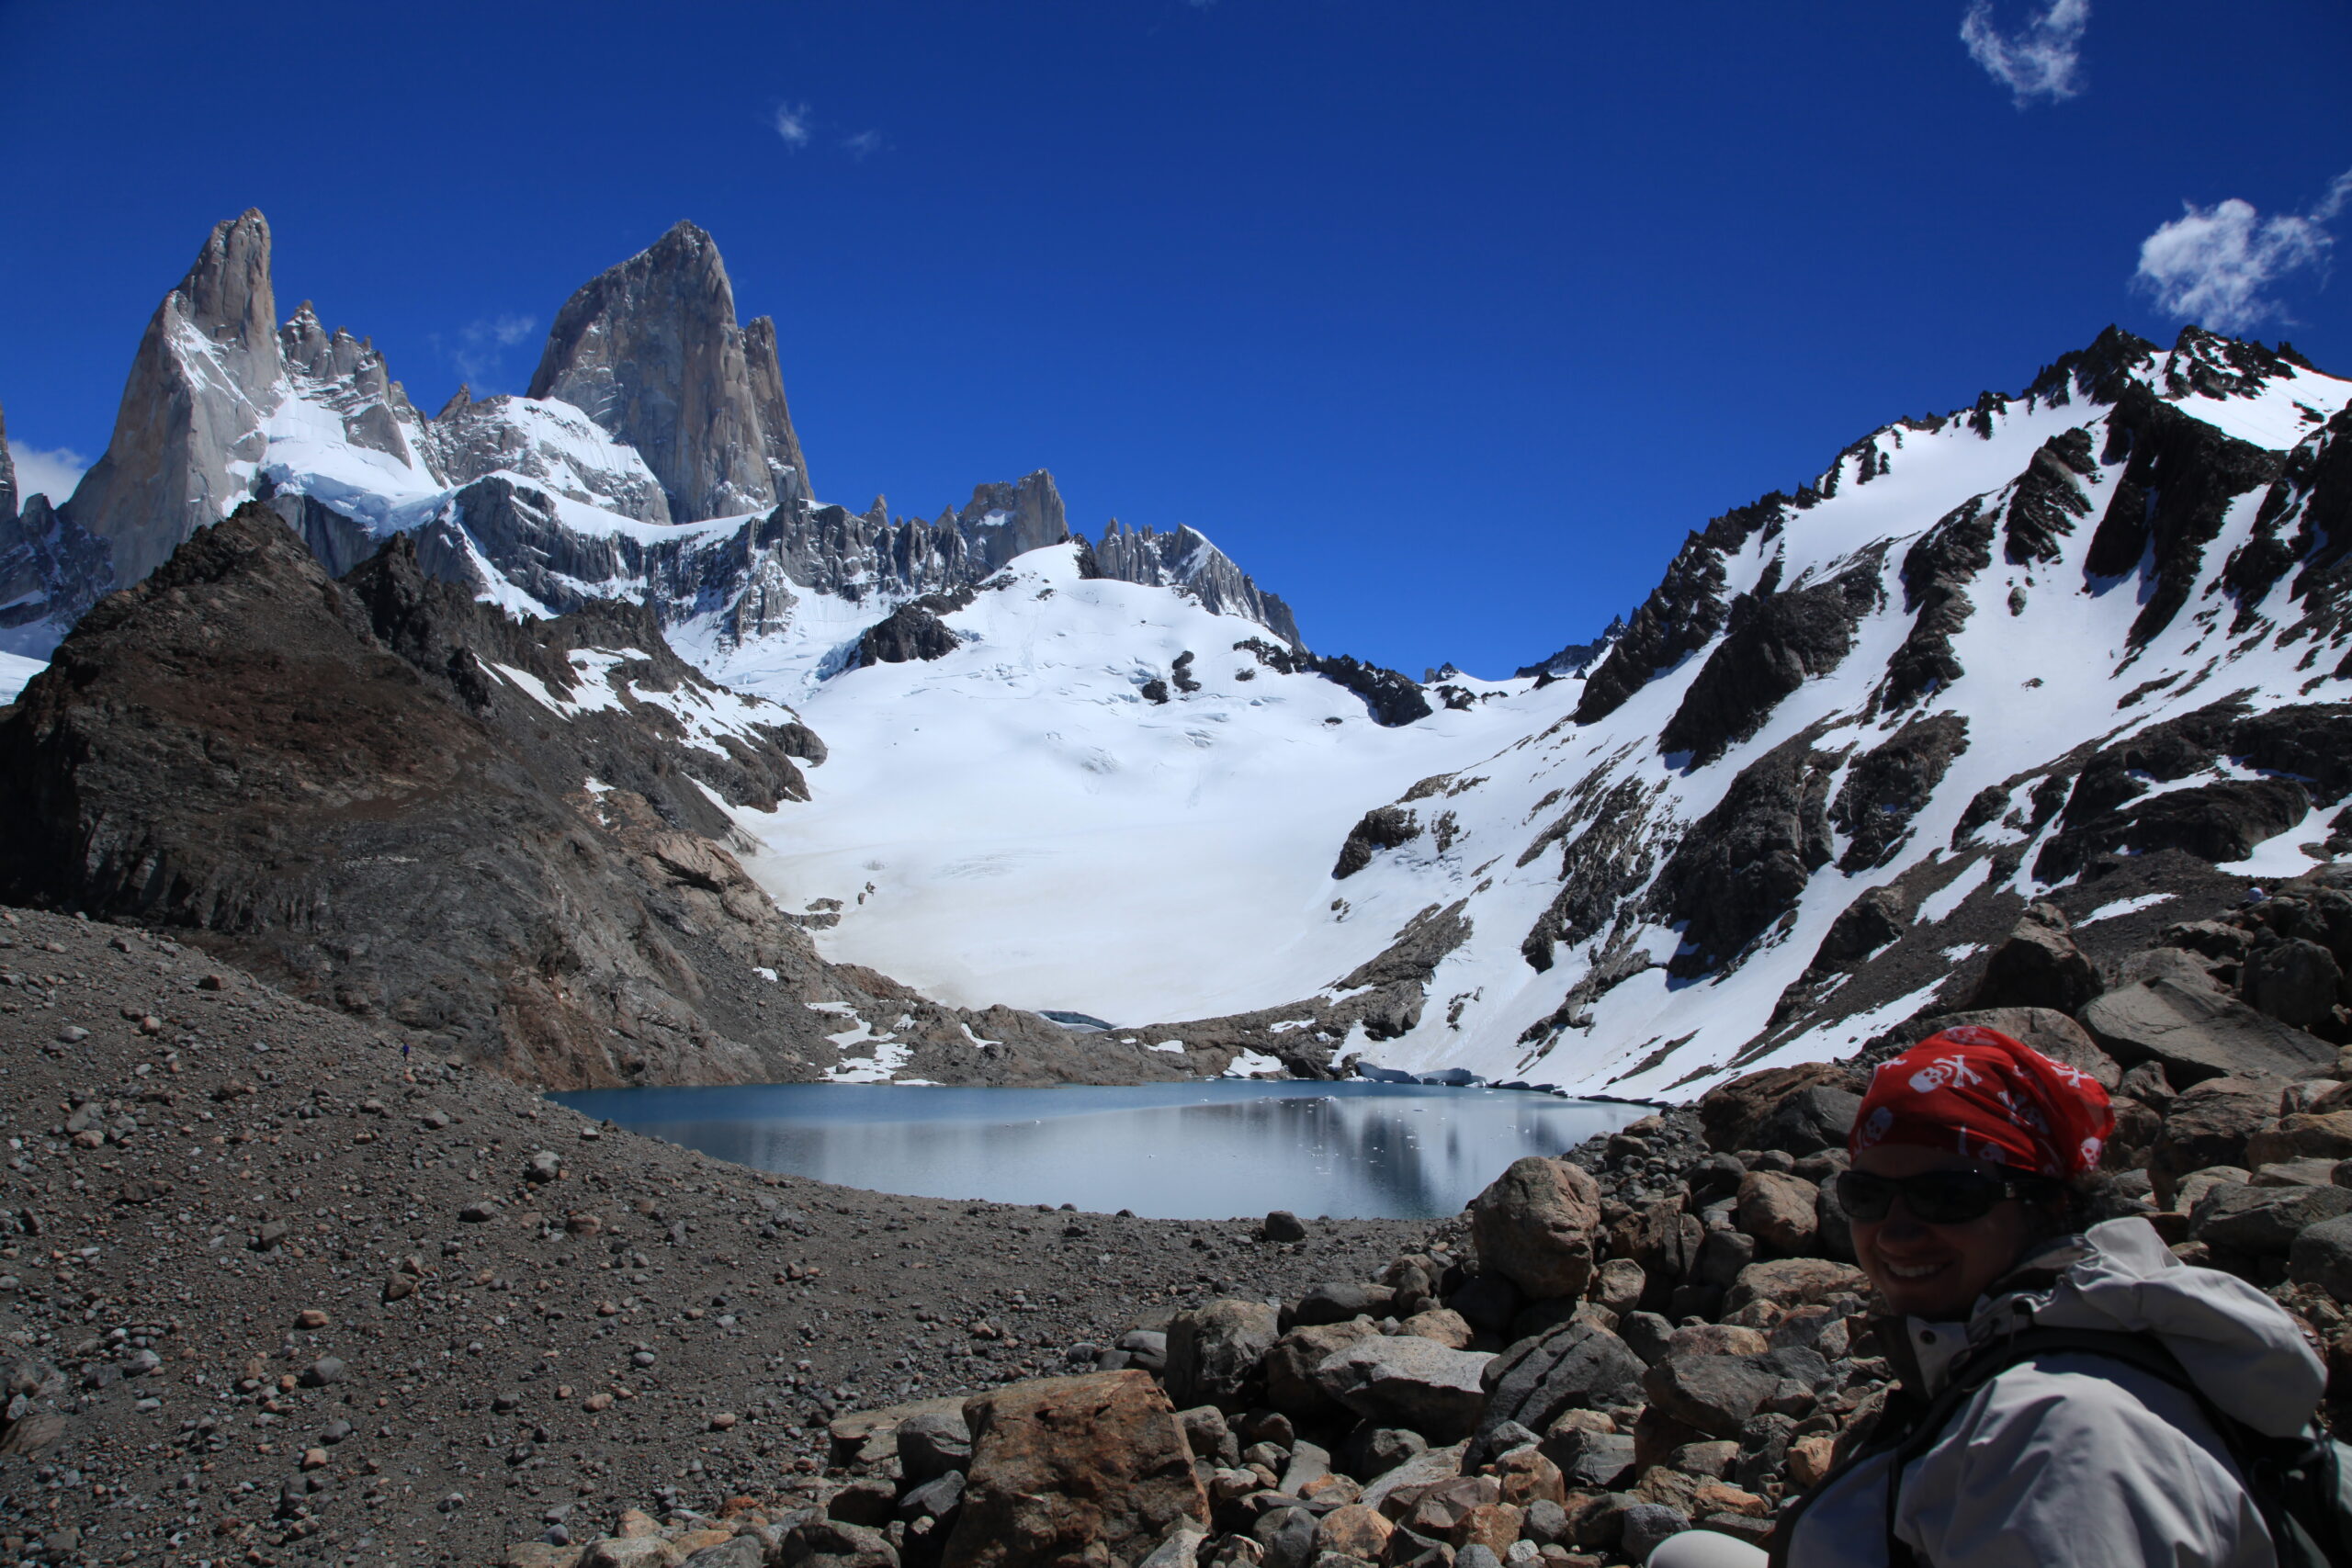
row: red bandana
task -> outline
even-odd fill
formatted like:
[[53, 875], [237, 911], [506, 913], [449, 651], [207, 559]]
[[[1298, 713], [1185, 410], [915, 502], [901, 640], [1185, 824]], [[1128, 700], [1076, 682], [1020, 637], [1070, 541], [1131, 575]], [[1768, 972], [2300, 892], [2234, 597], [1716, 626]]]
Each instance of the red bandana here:
[[1849, 1153], [1885, 1144], [1950, 1149], [1973, 1159], [2054, 1178], [2071, 1178], [2096, 1168], [2115, 1119], [2106, 1091], [2089, 1076], [2052, 1061], [2005, 1034], [1984, 1027], [1965, 1026], [1939, 1032], [1876, 1069], [1849, 1136]]

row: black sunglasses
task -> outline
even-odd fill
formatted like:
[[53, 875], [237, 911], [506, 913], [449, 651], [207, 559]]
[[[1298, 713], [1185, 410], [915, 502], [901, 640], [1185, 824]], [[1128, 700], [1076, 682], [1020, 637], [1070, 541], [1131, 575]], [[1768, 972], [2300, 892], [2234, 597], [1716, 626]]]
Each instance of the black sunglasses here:
[[1890, 1178], [1849, 1169], [1837, 1175], [1836, 1190], [1838, 1203], [1849, 1218], [1871, 1224], [1886, 1219], [1895, 1197], [1901, 1196], [1909, 1213], [1919, 1222], [1931, 1224], [1962, 1224], [1982, 1218], [2000, 1201], [2012, 1198], [2033, 1201], [2046, 1201], [2056, 1194], [2060, 1184], [2041, 1178], [2007, 1178], [1973, 1170], [1934, 1170], [1902, 1178]]

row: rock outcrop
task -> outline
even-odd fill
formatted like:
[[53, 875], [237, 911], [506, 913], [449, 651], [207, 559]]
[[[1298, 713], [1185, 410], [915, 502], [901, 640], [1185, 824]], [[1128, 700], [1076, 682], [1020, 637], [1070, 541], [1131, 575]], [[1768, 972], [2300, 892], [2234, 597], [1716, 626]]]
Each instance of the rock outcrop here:
[[582, 410], [605, 430], [637, 449], [662, 488], [671, 519], [679, 522], [771, 510], [782, 502], [810, 496], [805, 463], [786, 410], [773, 322], [763, 317], [747, 329], [738, 325], [732, 288], [715, 242], [695, 224], [681, 221], [648, 249], [583, 284], [560, 310], [527, 392], [532, 399], [558, 399]]
[[1160, 535], [1148, 526], [1129, 530], [1114, 518], [1090, 549], [1095, 575], [1145, 585], [1183, 588], [1213, 613], [1240, 615], [1262, 625], [1288, 644], [1305, 647], [1289, 606], [1277, 596], [1264, 591], [1229, 558], [1192, 527], [1181, 525], [1173, 533]]
[[248, 493], [241, 465], [258, 464], [266, 447], [261, 424], [275, 402], [273, 388], [282, 373], [270, 265], [270, 232], [260, 211], [250, 209], [216, 226], [185, 276], [155, 310], [134, 358], [108, 448], [60, 508], [78, 527], [107, 545], [116, 581], [133, 583], [159, 565], [197, 529], [217, 521]]
[[822, 746], [785, 708], [723, 692], [673, 655], [646, 608], [601, 604], [554, 621], [518, 622], [429, 576], [406, 534], [338, 581], [266, 506], [254, 504], [198, 533], [147, 580], [91, 611], [0, 726], [0, 896], [170, 926], [311, 999], [418, 1031], [436, 1046], [547, 1087], [888, 1076], [874, 1060], [845, 1059], [854, 1043], [938, 1081], [1139, 1081], [1191, 1075], [1188, 1058], [1072, 1035], [1031, 1014], [942, 1009], [878, 975], [827, 965], [733, 859], [728, 807], [767, 810], [806, 795], [798, 762], [822, 758]]

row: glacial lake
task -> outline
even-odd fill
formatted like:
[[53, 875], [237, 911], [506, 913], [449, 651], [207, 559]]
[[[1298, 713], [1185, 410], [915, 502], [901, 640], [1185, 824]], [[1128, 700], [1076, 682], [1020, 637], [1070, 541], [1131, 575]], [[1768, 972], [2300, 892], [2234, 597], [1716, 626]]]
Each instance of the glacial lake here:
[[1558, 1155], [1591, 1135], [1611, 1132], [1646, 1113], [1641, 1106], [1566, 1100], [1539, 1092], [1378, 1083], [1213, 1081], [1138, 1086], [1007, 1089], [812, 1084], [584, 1090], [549, 1097], [585, 1114], [745, 1166], [868, 1190], [926, 1197], [1049, 1204], [1158, 1218], [1227, 1219], [1286, 1208], [1306, 1218], [1428, 1218], [1453, 1214], [1517, 1157]]

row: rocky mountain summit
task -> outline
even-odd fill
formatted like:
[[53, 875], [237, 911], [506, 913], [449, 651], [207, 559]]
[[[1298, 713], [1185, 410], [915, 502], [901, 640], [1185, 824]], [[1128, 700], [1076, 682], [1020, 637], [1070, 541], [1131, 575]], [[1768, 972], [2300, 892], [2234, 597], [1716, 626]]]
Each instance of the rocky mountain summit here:
[[[976, 486], [971, 502], [930, 524], [819, 503], [789, 412], [773, 319], [739, 323], [731, 282], [711, 236], [688, 222], [578, 288], [558, 313], [526, 396], [457, 397], [429, 420], [414, 408], [369, 341], [324, 325], [309, 302], [277, 323], [267, 221], [254, 210], [217, 226], [181, 282], [161, 303], [137, 352], [108, 451], [51, 518], [0, 516], [0, 570], [17, 590], [0, 612], [6, 651], [43, 656], [102, 592], [139, 581], [191, 534], [252, 498], [273, 505], [335, 572], [350, 570], [393, 533], [418, 532], [424, 569], [519, 612], [555, 615], [600, 599], [651, 604], [663, 625], [725, 647], [789, 629], [808, 592], [872, 606], [875, 620], [906, 599], [976, 584], [1019, 554], [1070, 537], [1050, 476]], [[1195, 534], [1175, 547], [1113, 548], [1104, 573], [1197, 591], [1295, 641], [1290, 614]]]
[[826, 964], [734, 858], [747, 845], [727, 814], [803, 797], [824, 745], [786, 708], [720, 689], [673, 654], [647, 608], [598, 604], [553, 621], [516, 620], [425, 573], [413, 536], [400, 534], [338, 581], [266, 506], [254, 504], [198, 533], [153, 574], [90, 611], [14, 707], [0, 708], [0, 810], [14, 826], [0, 852], [4, 897], [150, 921], [270, 976], [298, 995], [411, 1029], [432, 1046], [547, 1087], [872, 1077], [876, 1058], [940, 1082], [1141, 1081], [1220, 1068], [1224, 1061], [1089, 1044], [1032, 1014], [940, 1008], [880, 976]]

